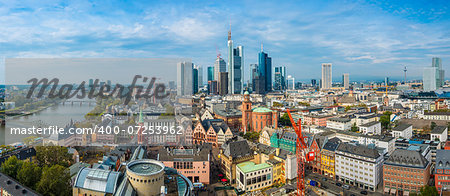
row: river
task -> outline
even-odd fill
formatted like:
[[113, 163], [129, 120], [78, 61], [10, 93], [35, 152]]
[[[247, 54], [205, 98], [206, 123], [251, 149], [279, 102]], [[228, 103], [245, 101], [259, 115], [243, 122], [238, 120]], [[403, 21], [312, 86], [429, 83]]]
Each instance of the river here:
[[[6, 144], [10, 144], [16, 142], [22, 142], [23, 138], [31, 136], [31, 135], [15, 135], [9, 134], [10, 128], [28, 128], [33, 126], [39, 127], [43, 127], [54, 126], [63, 127], [70, 123], [71, 119], [75, 122], [84, 120], [84, 116], [95, 107], [95, 103], [90, 105], [86, 103], [81, 104], [77, 103], [69, 103], [63, 104], [61, 103], [30, 115], [17, 117], [11, 117], [7, 118], [6, 123], [6, 128], [2, 126], [0, 129], [1, 137], [3, 137]], [[0, 142], [3, 144], [3, 138]], [[8, 132], [5, 131], [8, 130]]]

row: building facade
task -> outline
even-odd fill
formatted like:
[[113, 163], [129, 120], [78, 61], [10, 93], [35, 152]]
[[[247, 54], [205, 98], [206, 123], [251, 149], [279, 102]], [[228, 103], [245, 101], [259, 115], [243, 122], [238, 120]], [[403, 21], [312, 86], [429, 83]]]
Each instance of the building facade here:
[[237, 187], [248, 192], [252, 192], [258, 190], [264, 189], [264, 188], [272, 186], [272, 176], [273, 178], [272, 170], [272, 166], [267, 163], [256, 164], [250, 161], [249, 161], [238, 164], [236, 167], [237, 179]]
[[327, 90], [325, 89], [331, 89], [332, 87], [332, 64], [330, 63], [322, 63], [322, 74], [321, 85], [321, 89]]
[[382, 178], [382, 167], [384, 159], [378, 152], [376, 149], [361, 145], [354, 144], [348, 143], [341, 143], [336, 150], [335, 155], [335, 162], [336, 180], [356, 186], [362, 189], [371, 191], [375, 191]]

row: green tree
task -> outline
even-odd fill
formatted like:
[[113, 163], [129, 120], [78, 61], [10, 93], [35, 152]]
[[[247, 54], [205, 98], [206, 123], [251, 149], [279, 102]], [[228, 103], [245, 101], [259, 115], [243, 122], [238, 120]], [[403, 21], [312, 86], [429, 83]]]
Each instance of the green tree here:
[[23, 161], [19, 160], [16, 156], [11, 156], [2, 164], [1, 169], [2, 173], [3, 173], [13, 178], [16, 178], [17, 176], [17, 174], [21, 167], [22, 167]]
[[432, 130], [438, 125], [434, 122], [431, 122], [430, 127], [431, 131]]
[[419, 195], [422, 196], [438, 196], [438, 192], [435, 186], [430, 186], [426, 185], [422, 187], [421, 186]]
[[390, 124], [390, 117], [392, 113], [388, 111], [386, 111], [386, 113], [385, 111], [381, 117], [380, 116], [380, 121], [382, 125], [382, 126], [384, 129], [388, 129]]
[[273, 107], [282, 107], [285, 106], [281, 103], [277, 102], [273, 102]]
[[71, 195], [71, 188], [70, 184], [71, 180], [69, 172], [65, 167], [58, 165], [52, 165], [54, 166], [44, 168], [43, 171], [41, 179], [38, 183], [36, 188], [39, 193], [46, 196], [57, 196], [55, 195], [67, 196]]
[[284, 113], [283, 116], [280, 117], [279, 122], [281, 125], [286, 126], [292, 126], [288, 113]]
[[259, 139], [259, 135], [261, 135], [257, 132], [247, 132], [247, 133], [243, 135], [244, 139], [254, 142], [257, 142]]
[[359, 129], [356, 125], [356, 124], [355, 122], [352, 126], [350, 131], [355, 132], [359, 131]]
[[57, 146], [37, 146], [36, 148], [35, 146], [36, 152], [36, 159], [39, 166], [42, 167], [46, 165], [55, 165], [57, 164], [62, 166], [67, 167], [69, 166], [72, 160], [72, 156], [68, 153], [68, 149], [67, 147]]
[[17, 180], [21, 183], [28, 187], [35, 188], [36, 185], [39, 181], [41, 177], [42, 171], [42, 169], [35, 164], [31, 162], [24, 162], [22, 165], [22, 166], [18, 172], [17, 176]]

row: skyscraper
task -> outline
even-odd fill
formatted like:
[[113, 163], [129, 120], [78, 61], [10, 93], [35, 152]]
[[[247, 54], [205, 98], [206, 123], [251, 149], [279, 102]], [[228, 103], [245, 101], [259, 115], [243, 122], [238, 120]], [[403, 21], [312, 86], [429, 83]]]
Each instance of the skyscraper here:
[[212, 66], [210, 67], [208, 67], [207, 70], [207, 80], [210, 81], [215, 80], [214, 75], [214, 67]]
[[442, 67], [442, 62], [441, 58], [435, 57], [433, 57], [432, 60], [432, 67], [436, 67], [436, 87], [438, 88], [443, 86], [445, 81], [445, 72]]
[[202, 66], [198, 65], [197, 64], [198, 76], [198, 89], [203, 88], [203, 83], [204, 85], [203, 80], [203, 70]]
[[438, 71], [437, 67], [425, 67], [423, 73], [423, 90], [427, 92], [431, 91], [435, 91], [437, 88], [437, 79], [436, 81]]
[[271, 57], [268, 56], [268, 54], [263, 52], [262, 48], [261, 46], [261, 51], [258, 56], [258, 72], [260, 80], [263, 79], [264, 79], [265, 87], [265, 92], [268, 92], [272, 90], [272, 64]]
[[243, 59], [244, 61], [243, 52], [243, 46], [238, 46], [235, 48], [233, 48], [233, 42], [231, 39], [231, 25], [228, 34], [228, 74], [229, 72], [228, 77], [229, 82], [228, 91], [229, 94], [242, 94], [243, 86], [243, 71], [242, 67], [244, 64]]
[[199, 79], [198, 74], [199, 76], [199, 71], [197, 67], [195, 65], [192, 71], [193, 77], [193, 88], [192, 86], [193, 92], [194, 94], [198, 92], [198, 87]]
[[177, 95], [180, 96], [184, 96], [184, 95], [188, 96], [193, 94], [193, 63], [192, 63], [188, 61], [183, 61], [185, 62], [179, 62], [177, 65]]
[[348, 73], [344, 73], [342, 76], [342, 81], [344, 89], [349, 89], [349, 75]]
[[218, 91], [219, 95], [223, 96], [227, 94], [228, 94], [228, 83], [229, 85], [228, 78], [228, 73], [226, 72], [220, 72], [219, 75], [218, 87]]
[[256, 64], [250, 64], [250, 78], [248, 86], [248, 90], [249, 92], [253, 92], [255, 87], [255, 81], [258, 70], [258, 65]]
[[322, 76], [321, 85], [321, 89], [331, 89], [332, 85], [332, 64], [330, 63], [322, 63]]
[[275, 67], [274, 80], [275, 78], [274, 86], [274, 90], [285, 90], [286, 88], [286, 79], [287, 81], [286, 74], [286, 67], [282, 66], [278, 67]]
[[214, 80], [218, 80], [219, 76], [219, 73], [222, 72], [226, 72], [226, 62], [219, 56], [218, 55], [214, 65]]
[[316, 86], [317, 82], [316, 79], [311, 79], [311, 84], [313, 87]]

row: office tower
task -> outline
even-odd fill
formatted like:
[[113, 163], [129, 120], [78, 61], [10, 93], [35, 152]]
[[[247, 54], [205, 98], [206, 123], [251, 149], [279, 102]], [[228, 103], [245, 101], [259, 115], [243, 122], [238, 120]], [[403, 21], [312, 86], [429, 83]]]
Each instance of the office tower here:
[[389, 77], [385, 77], [385, 85], [389, 86], [388, 85], [390, 84]]
[[195, 65], [192, 71], [193, 77], [193, 88], [192, 86], [193, 92], [194, 94], [198, 92], [198, 82], [199, 84], [198, 72], [199, 72], [197, 68], [195, 68]]
[[438, 86], [436, 78], [438, 73], [440, 73], [437, 71], [437, 67], [425, 67], [423, 73], [423, 90], [427, 92], [436, 90]]
[[321, 89], [331, 89], [332, 87], [332, 64], [330, 63], [322, 63], [322, 74]]
[[300, 82], [296, 82], [295, 85], [295, 89], [301, 89], [302, 87], [302, 83]]
[[192, 63], [188, 61], [183, 61], [185, 62], [179, 62], [177, 65], [177, 95], [180, 96], [188, 96], [193, 94], [193, 63]]
[[213, 80], [209, 80], [211, 81], [208, 81], [208, 93], [214, 95], [218, 94], [218, 85], [217, 81]]
[[89, 87], [92, 88], [93, 86], [93, 79], [89, 79]]
[[111, 80], [107, 80], [107, 85], [111, 87], [112, 89], [111, 84]]
[[214, 67], [212, 66], [210, 67], [208, 67], [207, 70], [207, 80], [210, 81], [215, 80], [214, 75]]
[[349, 75], [348, 73], [344, 73], [342, 76], [342, 81], [344, 89], [349, 89]]
[[215, 62], [214, 67], [214, 80], [217, 80], [218, 81], [220, 71], [221, 72], [226, 72], [226, 62], [219, 56], [218, 56]]
[[290, 75], [288, 75], [287, 80], [287, 88], [293, 90], [295, 89], [295, 78]]
[[443, 86], [445, 81], [445, 72], [442, 67], [442, 62], [441, 58], [435, 57], [433, 57], [432, 60], [432, 67], [436, 67], [436, 87], [438, 88]]
[[228, 93], [231, 94], [242, 94], [243, 86], [243, 66], [244, 64], [243, 59], [244, 61], [243, 52], [243, 46], [238, 46], [235, 48], [233, 48], [233, 42], [231, 39], [231, 28], [228, 34], [228, 71], [229, 75], [228, 76], [229, 80]]
[[198, 73], [198, 89], [203, 88], [203, 70], [202, 66], [198, 65], [195, 67], [197, 67]]
[[286, 88], [286, 67], [282, 66], [278, 67], [275, 67], [274, 78], [275, 79], [274, 86], [274, 90], [285, 90]]
[[169, 81], [168, 86], [169, 84], [169, 89], [174, 90], [176, 89], [175, 81]]
[[228, 83], [229, 85], [228, 78], [228, 72], [220, 72], [219, 75], [218, 87], [218, 91], [219, 95], [223, 96], [227, 94], [228, 94]]
[[312, 79], [311, 82], [311, 84], [313, 87], [316, 86], [317, 82], [316, 79]]
[[261, 46], [261, 51], [258, 56], [258, 71], [259, 77], [260, 79], [264, 79], [265, 87], [265, 92], [270, 92], [272, 89], [272, 64], [271, 57], [268, 56], [268, 54], [263, 52], [262, 48]]
[[257, 64], [250, 64], [250, 77], [248, 85], [248, 90], [249, 92], [253, 92], [254, 88], [255, 88], [254, 83], [255, 77], [256, 79], [257, 71], [258, 71]]

